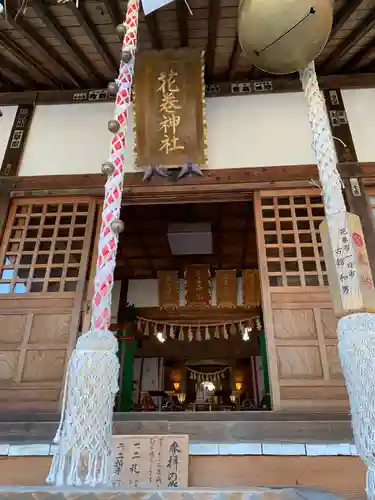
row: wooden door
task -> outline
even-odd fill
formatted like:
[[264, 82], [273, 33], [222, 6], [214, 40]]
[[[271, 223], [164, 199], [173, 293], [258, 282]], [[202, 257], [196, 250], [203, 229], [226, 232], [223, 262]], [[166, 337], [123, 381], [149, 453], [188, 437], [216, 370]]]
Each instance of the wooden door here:
[[336, 330], [337, 321], [333, 313], [319, 231], [319, 226], [324, 217], [324, 210], [321, 196], [316, 189], [305, 189], [289, 191], [263, 191], [255, 194], [255, 208], [260, 273], [261, 277], [263, 308], [273, 409], [347, 409], [348, 405], [347, 395], [338, 357]]
[[91, 248], [95, 207], [95, 202], [88, 198], [74, 199], [66, 198], [54, 199], [24, 199], [13, 201], [4, 234], [0, 251], [0, 406], [2, 410], [22, 410], [53, 411], [58, 410], [61, 390], [66, 364], [71, 351], [74, 346], [78, 331], [83, 292], [85, 284], [89, 254]]

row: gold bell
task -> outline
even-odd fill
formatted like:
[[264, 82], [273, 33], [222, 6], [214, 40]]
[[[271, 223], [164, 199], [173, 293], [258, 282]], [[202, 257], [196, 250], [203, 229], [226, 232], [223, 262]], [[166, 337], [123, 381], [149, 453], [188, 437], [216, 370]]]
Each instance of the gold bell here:
[[116, 94], [118, 90], [118, 86], [116, 82], [115, 81], [109, 82], [108, 87], [107, 86], [109, 94], [112, 95]]
[[116, 120], [110, 120], [108, 123], [108, 130], [114, 134], [118, 132], [120, 128], [120, 123]]
[[126, 29], [126, 25], [125, 27], [124, 23], [120, 23], [120, 24], [116, 26], [116, 32], [120, 35], [125, 35], [125, 34], [127, 30]]
[[130, 51], [123, 51], [121, 55], [121, 61], [126, 64], [130, 62], [132, 58], [132, 55]]
[[119, 220], [114, 220], [111, 224], [111, 230], [116, 234], [120, 234], [124, 229], [124, 223], [122, 220], [118, 219]]
[[106, 161], [108, 162], [103, 163], [102, 166], [102, 173], [108, 177], [109, 176], [114, 172], [114, 167], [113, 163]]

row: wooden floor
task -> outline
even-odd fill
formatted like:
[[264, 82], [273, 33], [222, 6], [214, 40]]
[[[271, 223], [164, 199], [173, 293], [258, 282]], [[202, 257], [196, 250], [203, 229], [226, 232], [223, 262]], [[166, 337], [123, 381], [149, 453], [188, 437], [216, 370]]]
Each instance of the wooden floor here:
[[[191, 442], [210, 443], [233, 443], [254, 441], [312, 443], [344, 443], [353, 441], [349, 415], [342, 413], [312, 413], [254, 412], [184, 412], [136, 413], [131, 412], [114, 414], [114, 434], [188, 434]], [[57, 429], [59, 414], [13, 413], [0, 413], [0, 442], [13, 443], [33, 443], [51, 442]]]

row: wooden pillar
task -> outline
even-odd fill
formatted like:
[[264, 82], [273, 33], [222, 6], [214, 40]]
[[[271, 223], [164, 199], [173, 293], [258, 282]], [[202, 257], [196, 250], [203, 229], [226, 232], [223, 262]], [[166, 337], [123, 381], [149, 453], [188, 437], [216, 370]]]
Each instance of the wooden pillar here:
[[0, 176], [17, 176], [22, 158], [23, 152], [27, 141], [27, 137], [29, 132], [34, 111], [35, 105], [31, 103], [31, 105], [19, 105], [17, 111], [14, 121], [0, 170]]
[[344, 192], [349, 211], [360, 217], [364, 236], [365, 237], [370, 264], [373, 277], [375, 277], [375, 234], [374, 217], [372, 213], [372, 209], [366, 195], [362, 179], [359, 178], [359, 169], [358, 160], [353, 139], [348, 121], [342, 96], [341, 90], [337, 89], [329, 89], [324, 91], [324, 95], [325, 99], [335, 145], [336, 152], [339, 164], [340, 173], [344, 183]]

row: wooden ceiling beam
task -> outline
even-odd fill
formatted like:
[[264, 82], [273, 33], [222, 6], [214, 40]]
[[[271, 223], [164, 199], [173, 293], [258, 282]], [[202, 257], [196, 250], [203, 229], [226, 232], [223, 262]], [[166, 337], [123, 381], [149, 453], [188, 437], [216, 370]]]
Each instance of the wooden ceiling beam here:
[[28, 75], [26, 71], [25, 71], [16, 64], [0, 55], [0, 68], [4, 69], [13, 74], [19, 77], [27, 86], [31, 87], [36, 84], [35, 83], [33, 79]]
[[[66, 30], [62, 28], [49, 10], [46, 4], [41, 0], [34, 0], [31, 5], [33, 9], [48, 29], [72, 58], [77, 61], [78, 65], [82, 66], [89, 75], [96, 75], [96, 70], [82, 50], [75, 43]], [[69, 67], [71, 73], [75, 80], [77, 85], [81, 88], [88, 84], [86, 83], [76, 71]], [[100, 78], [95, 77], [95, 85], [101, 82]], [[94, 79], [90, 78], [90, 82]]]
[[230, 81], [234, 80], [234, 79], [237, 69], [242, 51], [239, 41], [238, 36], [236, 36], [236, 38], [231, 57], [229, 63], [229, 65], [226, 76], [226, 80]]
[[83, 6], [80, 3], [78, 9], [74, 1], [71, 1], [66, 4], [69, 8], [80, 24], [83, 28], [86, 34], [95, 48], [102, 58], [105, 63], [111, 71], [116, 75], [118, 71], [119, 62], [115, 60], [114, 56], [112, 55], [94, 23], [92, 22]]
[[[114, 26], [115, 27], [123, 21], [123, 17], [124, 17], [122, 12], [117, 1], [115, 0], [103, 0], [103, 2], [111, 18], [112, 22]], [[121, 35], [118, 36], [121, 37]]]
[[[338, 71], [343, 72], [347, 71], [348, 72], [353, 71], [362, 61], [365, 57], [375, 49], [375, 37], [373, 37], [367, 44], [360, 48], [360, 50], [353, 55], [350, 59], [346, 61], [346, 63], [338, 68]], [[374, 65], [372, 60], [370, 64], [365, 65], [373, 68]], [[362, 66], [361, 69], [362, 71]]]
[[318, 71], [329, 70], [359, 42], [369, 31], [375, 27], [375, 8], [373, 8], [365, 18], [361, 21], [358, 24], [351, 32], [329, 55], [324, 62], [318, 66]]
[[34, 75], [38, 81], [43, 82], [43, 78], [47, 81], [49, 86], [55, 89], [59, 88], [59, 86], [56, 82], [52, 75], [41, 66], [38, 61], [32, 58], [19, 46], [12, 40], [3, 33], [0, 32], [0, 45], [24, 66], [30, 69], [30, 76]]
[[59, 76], [58, 76], [62, 71], [73, 85], [76, 85], [75, 80], [66, 62], [56, 50], [47, 44], [43, 37], [38, 34], [36, 30], [27, 23], [22, 15], [19, 15], [16, 21], [16, 12], [8, 7], [8, 13], [7, 20], [13, 29], [17, 31], [25, 38], [31, 42], [34, 47], [38, 49], [38, 50], [47, 61], [50, 61], [50, 64], [54, 69], [53, 73], [45, 68], [45, 63], [35, 60], [34, 63], [43, 74], [47, 75], [50, 80], [55, 83], [57, 87], [63, 87], [64, 85]]
[[208, 38], [206, 50], [206, 74], [208, 79], [212, 79], [214, 75], [215, 67], [216, 43], [218, 27], [220, 16], [221, 0], [209, 0], [209, 7], [208, 30]]
[[186, 5], [185, 0], [176, 0], [176, 12], [179, 31], [180, 43], [181, 47], [188, 47], [189, 43], [188, 17], [188, 10]]
[[346, 0], [346, 1], [339, 11], [335, 14], [332, 28], [330, 37], [332, 39], [350, 18], [359, 7], [360, 7], [364, 0]]
[[153, 12], [148, 15], [144, 15], [145, 20], [149, 34], [150, 38], [151, 38], [152, 46], [154, 50], [163, 50], [163, 44], [160, 30], [157, 17], [157, 12]]

